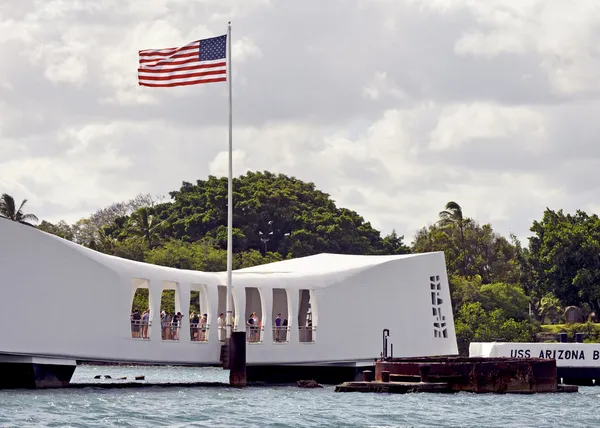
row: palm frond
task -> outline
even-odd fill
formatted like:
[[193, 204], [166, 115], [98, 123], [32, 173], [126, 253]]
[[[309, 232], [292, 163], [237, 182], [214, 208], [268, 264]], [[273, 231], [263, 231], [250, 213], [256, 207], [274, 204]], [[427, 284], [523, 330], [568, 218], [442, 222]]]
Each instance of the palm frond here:
[[7, 218], [14, 220], [16, 212], [14, 198], [8, 194], [4, 193], [0, 199], [1, 200], [0, 207], [0, 212]]
[[20, 216], [20, 221], [30, 221], [39, 222], [39, 220], [37, 216], [33, 214], [24, 214]]
[[16, 214], [22, 213], [22, 209], [27, 202], [29, 200], [25, 199], [24, 199], [17, 210], [16, 209]]

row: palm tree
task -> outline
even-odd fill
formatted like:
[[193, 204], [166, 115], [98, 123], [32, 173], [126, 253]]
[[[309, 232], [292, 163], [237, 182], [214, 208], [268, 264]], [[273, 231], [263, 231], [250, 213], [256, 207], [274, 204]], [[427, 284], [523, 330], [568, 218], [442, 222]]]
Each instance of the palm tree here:
[[38, 218], [33, 214], [27, 214], [23, 212], [23, 206], [27, 203], [27, 199], [24, 199], [20, 205], [17, 210], [14, 198], [8, 194], [4, 193], [0, 198], [0, 216], [4, 217], [10, 220], [31, 226], [35, 226], [29, 222], [39, 222]]
[[131, 214], [128, 224], [127, 231], [130, 235], [137, 236], [147, 243], [149, 249], [155, 248], [154, 247], [159, 238], [159, 232], [163, 225], [163, 221], [158, 221], [150, 212], [149, 208], [143, 207]]
[[439, 215], [440, 219], [438, 223], [442, 228], [449, 227], [453, 227], [459, 229], [462, 251], [462, 276], [466, 275], [466, 256], [465, 227], [470, 220], [464, 218], [461, 206], [452, 200], [445, 205], [445, 210], [440, 212]]

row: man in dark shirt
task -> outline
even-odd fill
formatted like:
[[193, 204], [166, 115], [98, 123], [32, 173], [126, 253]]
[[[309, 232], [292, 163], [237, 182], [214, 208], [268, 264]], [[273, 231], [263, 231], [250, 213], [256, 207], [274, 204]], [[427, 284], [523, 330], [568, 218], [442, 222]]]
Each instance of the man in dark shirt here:
[[281, 317], [281, 313], [278, 313], [275, 320], [275, 338], [276, 342], [280, 342], [281, 340], [281, 333], [280, 335], [281, 329], [281, 321], [282, 323]]

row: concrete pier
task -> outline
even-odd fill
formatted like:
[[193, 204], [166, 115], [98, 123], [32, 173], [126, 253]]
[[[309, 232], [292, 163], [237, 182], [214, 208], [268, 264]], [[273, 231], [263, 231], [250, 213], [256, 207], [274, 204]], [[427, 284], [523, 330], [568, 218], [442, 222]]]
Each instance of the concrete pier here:
[[395, 359], [390, 358], [376, 362], [375, 381], [347, 382], [337, 387], [336, 392], [390, 392], [395, 393], [418, 392], [457, 392], [462, 391], [478, 393], [535, 393], [576, 392], [578, 387], [558, 385], [556, 361], [536, 358], [474, 358], [452, 357], [435, 357], [431, 358]]

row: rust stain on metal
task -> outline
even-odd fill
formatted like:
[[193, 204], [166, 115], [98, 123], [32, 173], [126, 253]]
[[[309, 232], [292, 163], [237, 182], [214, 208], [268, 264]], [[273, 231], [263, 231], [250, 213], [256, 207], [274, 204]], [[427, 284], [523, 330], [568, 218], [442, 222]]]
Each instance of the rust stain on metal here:
[[431, 358], [386, 358], [376, 362], [374, 382], [352, 382], [341, 385], [336, 389], [341, 392], [353, 390], [367, 392], [409, 392], [413, 391], [432, 392], [455, 392], [464, 391], [478, 393], [531, 393], [574, 392], [573, 388], [559, 387], [555, 360], [532, 358], [493, 358], [433, 357]]

